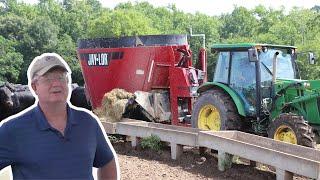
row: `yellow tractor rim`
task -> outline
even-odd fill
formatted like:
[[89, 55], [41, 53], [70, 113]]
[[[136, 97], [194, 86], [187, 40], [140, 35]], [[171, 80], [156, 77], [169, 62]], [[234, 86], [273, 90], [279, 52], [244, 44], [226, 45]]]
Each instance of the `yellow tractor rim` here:
[[221, 127], [221, 121], [220, 114], [217, 108], [214, 106], [210, 104], [208, 105], [206, 105], [201, 108], [198, 117], [198, 128], [199, 128], [203, 130], [210, 130], [219, 131]]
[[297, 144], [297, 138], [295, 133], [292, 128], [288, 127], [290, 126], [283, 125], [281, 126], [279, 126], [276, 131], [274, 135], [274, 139], [277, 140], [293, 144]]

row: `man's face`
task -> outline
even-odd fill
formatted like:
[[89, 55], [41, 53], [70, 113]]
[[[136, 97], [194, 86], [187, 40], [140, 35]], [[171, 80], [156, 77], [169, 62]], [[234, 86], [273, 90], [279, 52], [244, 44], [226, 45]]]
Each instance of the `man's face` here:
[[65, 72], [59, 69], [57, 69], [48, 72], [42, 76], [38, 77], [38, 79], [34, 82], [32, 86], [39, 99], [40, 102], [45, 103], [57, 103], [66, 102], [68, 94], [68, 80]]

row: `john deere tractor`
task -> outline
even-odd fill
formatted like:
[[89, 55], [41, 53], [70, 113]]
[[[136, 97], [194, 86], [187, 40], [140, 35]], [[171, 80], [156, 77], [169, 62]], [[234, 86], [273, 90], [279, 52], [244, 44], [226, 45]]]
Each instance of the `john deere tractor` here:
[[[296, 63], [297, 55], [296, 47], [292, 46], [285, 46], [262, 44], [247, 43], [245, 44], [214, 44], [211, 51], [218, 53], [218, 58], [214, 75], [213, 81], [205, 83], [198, 88], [199, 97], [194, 105], [192, 116], [192, 126], [206, 130], [238, 130], [266, 136], [278, 140], [310, 147], [314, 147], [320, 130], [320, 80], [300, 80], [299, 70]], [[309, 63], [314, 64], [314, 57], [312, 53], [309, 53]]]

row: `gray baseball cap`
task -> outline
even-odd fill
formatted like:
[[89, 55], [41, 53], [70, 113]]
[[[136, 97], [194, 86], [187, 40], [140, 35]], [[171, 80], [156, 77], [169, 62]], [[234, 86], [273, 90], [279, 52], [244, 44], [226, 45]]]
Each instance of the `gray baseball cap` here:
[[29, 67], [29, 73], [31, 80], [36, 74], [40, 76], [41, 76], [48, 72], [50, 69], [58, 67], [65, 70], [67, 72], [69, 72], [69, 68], [70, 69], [66, 63], [61, 56], [55, 53], [45, 53], [41, 55], [36, 57], [32, 62]]

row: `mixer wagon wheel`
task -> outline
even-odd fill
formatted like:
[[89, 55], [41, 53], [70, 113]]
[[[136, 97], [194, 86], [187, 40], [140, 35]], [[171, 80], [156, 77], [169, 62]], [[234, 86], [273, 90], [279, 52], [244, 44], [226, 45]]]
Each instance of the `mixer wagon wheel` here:
[[197, 100], [194, 105], [192, 116], [192, 127], [197, 128], [204, 130], [211, 130], [215, 131], [224, 130], [241, 130], [242, 125], [240, 116], [237, 111], [236, 107], [233, 101], [229, 95], [225, 94], [222, 90], [215, 89], [206, 92], [201, 95]]
[[313, 131], [312, 132], [312, 127], [306, 122], [302, 116], [300, 116], [290, 113], [285, 113], [287, 114], [282, 114], [272, 122], [270, 124], [268, 131], [268, 136], [276, 140], [283, 141], [288, 143], [297, 144], [309, 147], [315, 147], [315, 143], [316, 144], [314, 139], [315, 135]]

